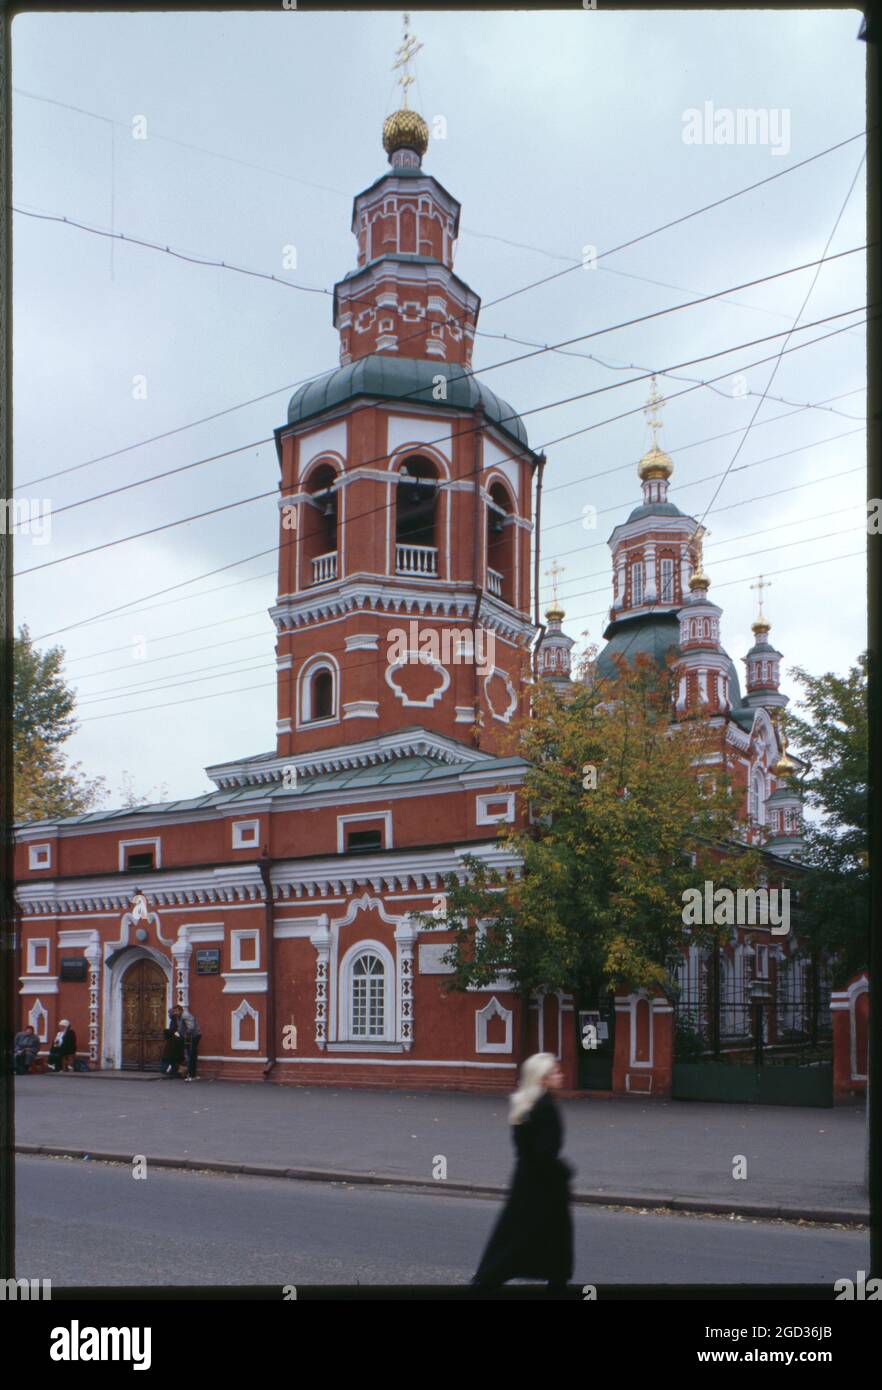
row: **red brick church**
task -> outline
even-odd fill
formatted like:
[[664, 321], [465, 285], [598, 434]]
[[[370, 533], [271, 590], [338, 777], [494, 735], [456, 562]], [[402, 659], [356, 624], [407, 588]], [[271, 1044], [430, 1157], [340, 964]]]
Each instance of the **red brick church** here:
[[[316, 1084], [507, 1088], [515, 1081], [518, 1004], [505, 982], [452, 995], [444, 991], [443, 883], [468, 852], [497, 867], [514, 866], [497, 833], [515, 818], [515, 795], [527, 765], [504, 753], [504, 735], [523, 706], [534, 645], [542, 677], [567, 685], [572, 645], [555, 602], [542, 630], [531, 619], [531, 536], [536, 456], [518, 414], [470, 371], [480, 298], [452, 269], [461, 206], [422, 165], [429, 128], [407, 105], [386, 120], [382, 137], [390, 168], [353, 200], [357, 264], [335, 287], [333, 315], [340, 338], [340, 366], [297, 390], [275, 435], [280, 472], [278, 593], [274, 607], [278, 695], [275, 747], [206, 769], [216, 790], [189, 799], [20, 826], [17, 835], [21, 1006], [47, 1047], [61, 1017], [71, 1020], [91, 1068], [156, 1068], [167, 1011], [175, 1003], [188, 1004], [201, 1022], [203, 1071], [229, 1078]], [[680, 651], [680, 701], [699, 699], [719, 726], [755, 824], [772, 830], [769, 851], [789, 859], [800, 854], [799, 801], [784, 779], [791, 768], [778, 732], [780, 654], [768, 643], [768, 622], [758, 621], [743, 696], [694, 547], [697, 522], [666, 500], [671, 461], [655, 443], [639, 466], [644, 500], [612, 534], [614, 594], [601, 673], [617, 650]], [[529, 1026], [533, 1046], [559, 1053], [574, 1085], [578, 1039], [572, 998], [554, 995], [534, 1001]], [[749, 946], [736, 935], [731, 952], [732, 989], [742, 988]], [[436, 910], [440, 926], [427, 929], [414, 915]], [[699, 964], [684, 960], [683, 989]]]

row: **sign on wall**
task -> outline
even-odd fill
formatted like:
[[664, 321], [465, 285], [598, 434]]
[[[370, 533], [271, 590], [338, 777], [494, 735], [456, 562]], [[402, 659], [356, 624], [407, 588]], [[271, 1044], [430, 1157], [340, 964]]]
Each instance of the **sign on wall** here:
[[198, 948], [195, 953], [196, 959], [195, 974], [200, 975], [215, 975], [220, 973], [220, 961], [221, 953], [220, 948]]

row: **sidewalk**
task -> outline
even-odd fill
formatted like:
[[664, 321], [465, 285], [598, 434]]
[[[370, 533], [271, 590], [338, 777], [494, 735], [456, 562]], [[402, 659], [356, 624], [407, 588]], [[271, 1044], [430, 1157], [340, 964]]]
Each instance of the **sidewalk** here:
[[[260, 1169], [279, 1176], [419, 1183], [439, 1190], [503, 1191], [509, 1179], [513, 1162], [505, 1096], [319, 1088], [204, 1080], [191, 1086], [156, 1077], [152, 1085], [127, 1077], [73, 1074], [25, 1077], [16, 1079], [16, 1148], [23, 1152], [39, 1150], [130, 1159], [135, 1153], [172, 1166]], [[577, 1169], [572, 1191], [581, 1200], [832, 1221], [866, 1220], [867, 1200], [863, 1187], [865, 1120], [862, 1108], [813, 1109], [612, 1099], [561, 1100], [566, 1130], [565, 1157]], [[747, 1158], [747, 1180], [732, 1179], [736, 1155]], [[447, 1161], [446, 1182], [433, 1177], [439, 1155]]]

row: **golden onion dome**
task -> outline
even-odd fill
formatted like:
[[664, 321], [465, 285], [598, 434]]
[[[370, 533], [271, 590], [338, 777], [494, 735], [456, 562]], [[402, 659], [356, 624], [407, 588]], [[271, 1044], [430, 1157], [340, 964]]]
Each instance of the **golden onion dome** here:
[[555, 601], [546, 611], [545, 617], [551, 621], [562, 621], [565, 615], [564, 610]]
[[700, 590], [706, 591], [710, 586], [710, 580], [708, 575], [704, 573], [701, 568], [695, 570], [688, 582], [691, 591]]
[[669, 478], [673, 470], [672, 461], [668, 455], [656, 445], [654, 444], [641, 460], [638, 466], [638, 475], [641, 480], [660, 478]]
[[751, 626], [752, 631], [756, 634], [763, 633], [769, 633], [771, 624], [764, 618], [760, 618], [753, 622]]
[[416, 151], [420, 156], [424, 155], [428, 147], [429, 131], [427, 123], [419, 113], [405, 107], [386, 118], [383, 127], [383, 146], [390, 158], [397, 149], [406, 148]]
[[797, 772], [797, 765], [787, 756], [787, 738], [782, 736], [782, 751], [779, 757], [772, 766], [771, 771], [774, 776], [779, 779], [791, 776]]

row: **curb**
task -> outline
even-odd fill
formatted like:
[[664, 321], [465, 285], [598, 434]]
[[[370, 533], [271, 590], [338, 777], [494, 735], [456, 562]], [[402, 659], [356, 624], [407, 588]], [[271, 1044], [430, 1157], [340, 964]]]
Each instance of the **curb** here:
[[[508, 1192], [507, 1186], [459, 1181], [430, 1182], [423, 1178], [373, 1172], [309, 1168], [163, 1155], [142, 1155], [147, 1164], [162, 1168], [303, 1181], [400, 1188], [442, 1195], [503, 1198]], [[572, 1203], [577, 1206], [610, 1206], [772, 1220], [799, 1221], [856, 1226], [868, 1225], [870, 1211], [861, 1209], [795, 1207], [771, 1203], [728, 1202], [718, 1199], [611, 1192], [573, 1192]], [[24, 1143], [15, 1145], [15, 1153], [59, 1157], [130, 1165], [136, 1156], [126, 1153]]]

